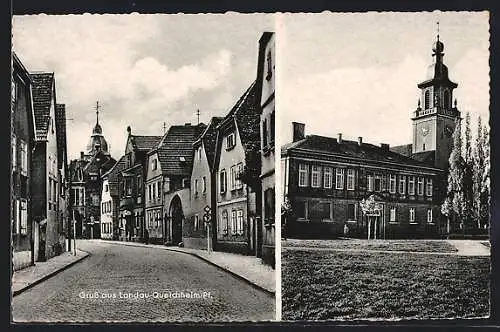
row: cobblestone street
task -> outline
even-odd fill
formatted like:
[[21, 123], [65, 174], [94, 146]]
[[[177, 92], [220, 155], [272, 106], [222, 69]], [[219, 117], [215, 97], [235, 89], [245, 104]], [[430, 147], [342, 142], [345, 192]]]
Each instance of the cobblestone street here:
[[89, 252], [91, 256], [66, 270], [13, 298], [13, 319], [17, 322], [35, 321], [40, 322], [96, 322], [100, 321], [139, 322], [214, 321], [237, 321], [274, 320], [274, 298], [268, 294], [253, 287], [221, 270], [187, 254], [149, 248], [133, 247], [86, 241], [79, 241], [78, 248]]

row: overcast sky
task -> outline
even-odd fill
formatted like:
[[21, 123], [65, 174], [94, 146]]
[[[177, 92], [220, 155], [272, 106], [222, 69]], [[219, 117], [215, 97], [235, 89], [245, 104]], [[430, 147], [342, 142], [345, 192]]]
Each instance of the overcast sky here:
[[29, 71], [42, 71], [55, 72], [57, 102], [66, 104], [67, 117], [74, 120], [68, 122], [68, 155], [70, 159], [77, 158], [86, 146], [95, 122], [95, 103], [98, 99], [102, 107], [99, 119], [105, 136], [111, 147], [112, 156], [117, 159], [124, 153], [126, 140], [126, 127], [130, 125], [134, 134], [163, 135], [163, 121], [168, 126], [175, 124], [197, 123], [196, 108], [201, 110], [200, 121], [207, 123], [212, 116], [224, 116], [227, 112], [256, 77], [258, 41], [263, 31], [273, 31], [275, 22], [271, 15], [242, 15], [238, 14], [212, 15], [86, 15], [40, 16], [15, 16], [13, 20], [13, 48]]
[[291, 121], [305, 122], [307, 134], [335, 136], [340, 132], [348, 139], [355, 139], [359, 136], [363, 136], [364, 141], [376, 144], [383, 142], [393, 145], [411, 143], [411, 113], [415, 110], [420, 93], [416, 84], [426, 79], [427, 68], [432, 62], [432, 45], [436, 38], [436, 21], [440, 21], [440, 39], [444, 44], [444, 63], [448, 66], [450, 79], [459, 84], [454, 94], [464, 117], [468, 110], [475, 124], [478, 115], [482, 116], [484, 124], [489, 118], [489, 33], [488, 12], [469, 13], [418, 13], [294, 14], [281, 17], [279, 27], [277, 100], [279, 113], [278, 130], [281, 134], [281, 144], [291, 141]]

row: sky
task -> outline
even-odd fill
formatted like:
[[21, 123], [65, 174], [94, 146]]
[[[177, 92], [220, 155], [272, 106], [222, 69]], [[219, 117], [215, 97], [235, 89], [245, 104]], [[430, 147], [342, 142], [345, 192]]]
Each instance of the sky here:
[[459, 85], [454, 94], [463, 117], [470, 111], [472, 131], [476, 131], [476, 120], [480, 114], [484, 124], [489, 120], [489, 18], [486, 12], [372, 13], [337, 13], [305, 14], [285, 14], [278, 19], [277, 88], [278, 129], [281, 144], [290, 142], [292, 137], [292, 121], [305, 123], [306, 134], [315, 134], [335, 137], [342, 132], [343, 138], [355, 140], [362, 135], [363, 141], [375, 144], [384, 143], [395, 145], [411, 143], [411, 114], [416, 109], [420, 91], [416, 85], [426, 79], [427, 68], [432, 62], [432, 46], [436, 38], [438, 20], [440, 39], [444, 44], [444, 63], [448, 66], [450, 79]]
[[101, 106], [99, 121], [113, 157], [117, 160], [124, 153], [127, 133], [126, 129], [130, 124], [133, 134], [144, 135], [163, 135], [163, 122], [168, 127], [175, 124], [197, 123], [196, 109], [200, 109], [200, 122], [208, 123], [212, 116], [224, 116], [255, 79], [257, 70], [258, 41], [263, 31], [273, 31], [275, 22], [272, 15], [258, 14], [232, 14], [220, 15], [169, 15], [165, 14], [147, 15], [138, 14], [122, 15], [44, 15], [14, 16], [12, 36], [13, 49], [30, 72], [42, 71], [55, 73], [57, 102], [66, 104], [67, 119], [68, 159], [79, 158], [80, 151], [84, 151], [96, 121], [95, 106], [97, 100]]

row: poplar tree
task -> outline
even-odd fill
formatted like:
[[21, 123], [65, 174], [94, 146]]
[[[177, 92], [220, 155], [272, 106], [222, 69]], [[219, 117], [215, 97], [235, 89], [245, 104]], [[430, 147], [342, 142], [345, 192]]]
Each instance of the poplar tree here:
[[465, 119], [465, 153], [463, 167], [463, 175], [462, 179], [463, 187], [462, 186], [463, 194], [463, 212], [462, 221], [465, 228], [472, 228], [475, 226], [474, 219], [474, 209], [473, 205], [474, 199], [474, 161], [472, 147], [472, 137], [470, 123], [470, 113], [467, 111]]
[[474, 216], [476, 220], [477, 227], [480, 228], [481, 226], [483, 217], [482, 214], [483, 207], [482, 196], [484, 188], [483, 179], [485, 171], [485, 138], [483, 134], [483, 129], [481, 116], [479, 115], [477, 125], [477, 131], [476, 142], [474, 152], [474, 174], [473, 172], [474, 178], [473, 179], [474, 185], [473, 189], [474, 199]]
[[484, 160], [484, 168], [481, 175], [482, 182], [482, 186], [480, 198], [480, 226], [489, 226], [490, 212], [490, 151], [490, 147], [488, 127], [484, 126], [482, 131], [483, 133], [483, 137], [482, 144], [483, 142]]

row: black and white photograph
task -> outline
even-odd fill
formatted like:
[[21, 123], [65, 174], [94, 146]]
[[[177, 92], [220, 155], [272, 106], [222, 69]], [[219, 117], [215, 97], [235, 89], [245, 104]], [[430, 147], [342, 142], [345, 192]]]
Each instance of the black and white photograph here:
[[487, 318], [490, 314], [490, 242], [489, 71], [489, 12], [420, 12], [283, 14], [278, 35], [278, 131], [281, 150], [279, 188], [281, 223], [281, 317], [283, 321], [391, 321]]
[[17, 323], [94, 323], [101, 322], [166, 323], [185, 322], [272, 321], [276, 319], [275, 201], [274, 161], [275, 125], [274, 87], [275, 83], [275, 22], [273, 14], [134, 14], [119, 15], [14, 15], [12, 22], [11, 128], [10, 159], [11, 184], [10, 197], [12, 269], [12, 322]]

